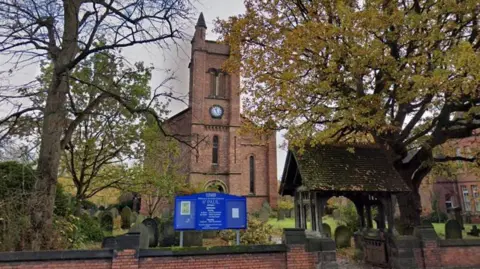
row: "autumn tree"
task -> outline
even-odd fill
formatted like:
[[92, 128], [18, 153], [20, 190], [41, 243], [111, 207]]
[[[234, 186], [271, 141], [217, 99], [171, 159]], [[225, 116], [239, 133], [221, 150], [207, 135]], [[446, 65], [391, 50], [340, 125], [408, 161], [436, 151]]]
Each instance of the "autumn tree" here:
[[[169, 43], [183, 37], [183, 28], [186, 24], [191, 9], [190, 0], [44, 0], [34, 1], [0, 0], [0, 53], [9, 60], [11, 70], [1, 75], [15, 74], [17, 70], [23, 66], [36, 63], [42, 60], [48, 61], [52, 68], [44, 104], [38, 107], [24, 102], [25, 98], [39, 93], [39, 88], [27, 83], [20, 88], [2, 84], [0, 95], [0, 105], [10, 108], [10, 113], [0, 119], [0, 138], [5, 139], [22, 132], [22, 128], [41, 116], [41, 123], [37, 127], [40, 131], [40, 140], [37, 170], [37, 181], [35, 185], [35, 204], [31, 206], [32, 210], [31, 214], [32, 234], [30, 240], [32, 249], [48, 248], [50, 244], [56, 183], [61, 154], [71, 140], [74, 131], [101, 99], [107, 98], [115, 101], [131, 113], [145, 113], [153, 115], [160, 121], [159, 117], [151, 106], [151, 102], [134, 103], [130, 101], [128, 93], [120, 93], [110, 90], [113, 85], [96, 85], [72, 76], [72, 70], [90, 56], [94, 54], [142, 44], [155, 44], [165, 49]], [[71, 90], [70, 86], [74, 81], [98, 88], [102, 93], [89, 99], [83, 110], [76, 111], [74, 120], [67, 120], [67, 105], [70, 101]], [[152, 94], [154, 99], [159, 96]]]
[[182, 173], [182, 163], [178, 158], [182, 158], [180, 147], [177, 140], [164, 136], [159, 130], [157, 125], [152, 124], [151, 119], [148, 124], [143, 128], [142, 133], [143, 157], [139, 163], [130, 170], [130, 181], [127, 186], [127, 190], [141, 195], [142, 203], [149, 216], [153, 216], [163, 207], [168, 204], [172, 204], [174, 195], [186, 185], [186, 173]]
[[[263, 129], [286, 129], [289, 145], [303, 147], [307, 144], [348, 142], [348, 138], [367, 135], [376, 143], [383, 145], [393, 153], [395, 168], [411, 189], [410, 193], [398, 196], [401, 218], [410, 228], [420, 223], [421, 204], [418, 189], [422, 180], [430, 171], [435, 161], [464, 160], [457, 156], [433, 157], [432, 150], [450, 139], [469, 137], [480, 125], [478, 110], [480, 73], [479, 5], [477, 0], [445, 1], [354, 1], [350, 0], [332, 1], [323, 0], [303, 1], [290, 0], [270, 1], [245, 0], [246, 13], [217, 23], [217, 30], [235, 51], [226, 65], [227, 69], [241, 72], [244, 82], [242, 90], [246, 97], [244, 108], [245, 114]], [[453, 118], [456, 112], [463, 112], [462, 117]]]

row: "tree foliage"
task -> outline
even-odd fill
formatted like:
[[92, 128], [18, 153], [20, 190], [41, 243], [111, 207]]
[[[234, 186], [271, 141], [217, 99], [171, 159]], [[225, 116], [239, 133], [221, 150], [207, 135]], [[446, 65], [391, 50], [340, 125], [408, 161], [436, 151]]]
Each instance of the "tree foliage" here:
[[[242, 90], [248, 96], [244, 104], [246, 115], [263, 129], [288, 129], [286, 136], [291, 146], [332, 142], [350, 142], [352, 137], [363, 136], [371, 137], [373, 142], [384, 145], [394, 153], [394, 166], [414, 192], [398, 198], [403, 220], [411, 221], [411, 225], [419, 224], [420, 206], [418, 188], [422, 180], [431, 169], [434, 161], [431, 150], [451, 139], [471, 136], [474, 129], [480, 127], [479, 100], [480, 65], [479, 6], [476, 0], [454, 1], [377, 1], [328, 1], [324, 0], [304, 1], [283, 0], [277, 1], [246, 0], [246, 13], [217, 23], [217, 30], [235, 51], [227, 64], [227, 69], [241, 72], [244, 79]], [[461, 117], [453, 118], [459, 112], [463, 113]], [[447, 162], [458, 158], [443, 158]]]
[[[139, 157], [140, 151], [140, 131], [145, 119], [140, 115], [131, 113], [115, 100], [107, 98], [106, 94], [99, 89], [99, 87], [107, 89], [111, 92], [128, 98], [129, 102], [135, 105], [150, 102], [151, 90], [149, 85], [152, 68], [145, 68], [142, 63], [136, 63], [133, 68], [125, 65], [123, 58], [116, 56], [112, 53], [104, 52], [92, 55], [82, 62], [71, 72], [71, 76], [77, 78], [70, 85], [69, 101], [66, 105], [68, 122], [79, 121], [77, 127], [67, 131], [70, 136], [63, 154], [61, 166], [65, 168], [71, 178], [75, 190], [75, 198], [80, 202], [91, 197], [107, 188], [120, 188], [123, 183], [128, 180], [125, 161]], [[52, 66], [44, 64], [42, 68], [42, 73], [38, 79], [42, 89], [42, 94], [29, 97], [33, 104], [40, 107], [45, 105], [45, 93], [51, 79]], [[156, 110], [159, 116], [166, 114], [165, 106], [157, 106]], [[88, 111], [82, 119], [75, 118], [79, 111]], [[92, 100], [96, 100], [94, 107], [92, 104]]]
[[[27, 82], [23, 85], [3, 85], [0, 89], [0, 105], [8, 107], [10, 112], [0, 119], [0, 140], [9, 139], [15, 135], [31, 133], [32, 126], [38, 129], [40, 134], [37, 173], [38, 177], [30, 213], [33, 229], [29, 244], [32, 249], [49, 248], [51, 244], [51, 233], [53, 229], [53, 208], [61, 154], [71, 141], [74, 130], [78, 128], [85, 118], [100, 102], [104, 98], [108, 98], [132, 114], [148, 114], [153, 116], [160, 126], [161, 118], [151, 106], [155, 101], [138, 103], [132, 102], [130, 92], [112, 91], [111, 86], [117, 86], [119, 81], [114, 78], [106, 85], [95, 81], [91, 83], [73, 75], [72, 70], [91, 56], [105, 52], [118, 53], [118, 49], [143, 44], [156, 44], [165, 49], [169, 42], [184, 38], [183, 29], [189, 17], [191, 6], [190, 0], [169, 0], [165, 1], [147, 0], [111, 0], [48, 0], [32, 1], [0, 0], [0, 54], [8, 58], [11, 69], [1, 75], [15, 74], [19, 68], [44, 60], [49, 62], [52, 69], [47, 88], [40, 89], [38, 85]], [[103, 93], [89, 99], [83, 110], [78, 110], [73, 121], [68, 118], [67, 106], [71, 100], [73, 83], [80, 83], [89, 87], [95, 87]], [[45, 93], [45, 101], [42, 106], [25, 102], [27, 98]], [[162, 92], [151, 96], [154, 101], [160, 96], [169, 94]], [[85, 92], [85, 96], [89, 96], [87, 88], [76, 88]]]
[[143, 203], [146, 207], [149, 216], [153, 216], [163, 206], [167, 203], [171, 203], [173, 198], [177, 192], [185, 186], [186, 174], [181, 172], [181, 162], [177, 161], [181, 156], [180, 148], [177, 141], [162, 135], [159, 131], [157, 125], [147, 124], [143, 129], [142, 138], [144, 149], [144, 155], [141, 162], [131, 169], [131, 177], [129, 191], [141, 194]]

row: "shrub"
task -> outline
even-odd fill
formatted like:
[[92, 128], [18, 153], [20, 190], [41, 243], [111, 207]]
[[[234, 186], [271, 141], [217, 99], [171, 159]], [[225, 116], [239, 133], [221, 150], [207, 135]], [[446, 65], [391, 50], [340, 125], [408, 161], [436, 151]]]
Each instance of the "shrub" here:
[[281, 210], [291, 210], [294, 208], [294, 204], [293, 199], [291, 196], [283, 196], [279, 199], [278, 204], [278, 209]]
[[72, 202], [72, 196], [66, 192], [61, 184], [57, 184], [56, 193], [56, 195], [54, 207], [54, 214], [58, 216], [62, 216], [64, 217], [68, 215], [72, 212], [73, 212], [73, 208], [74, 206]]
[[[272, 226], [255, 218], [251, 217], [248, 220], [248, 226], [246, 230], [240, 230], [240, 243], [248, 245], [263, 244], [270, 244], [270, 238], [272, 234], [273, 230]], [[231, 244], [235, 244], [236, 239], [236, 235], [235, 231], [227, 230], [220, 232], [221, 238], [227, 241]]]
[[358, 229], [358, 216], [357, 211], [355, 206], [352, 202], [348, 202], [346, 206], [343, 206], [338, 208], [340, 217], [340, 222], [341, 222], [353, 233], [357, 231]]
[[87, 241], [99, 242], [103, 240], [103, 232], [99, 221], [94, 218], [93, 218], [86, 214], [85, 214], [81, 216], [81, 217], [76, 223], [76, 224], [78, 228], [78, 232], [82, 235], [86, 242]]

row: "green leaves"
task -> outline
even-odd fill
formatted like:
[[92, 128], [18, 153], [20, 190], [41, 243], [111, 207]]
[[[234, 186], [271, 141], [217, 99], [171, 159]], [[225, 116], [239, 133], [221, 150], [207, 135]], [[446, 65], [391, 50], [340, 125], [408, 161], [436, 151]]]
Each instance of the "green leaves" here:
[[242, 92], [247, 96], [244, 103], [245, 115], [255, 123], [251, 128], [258, 128], [262, 131], [270, 131], [266, 123], [269, 118], [282, 128], [288, 130], [287, 138], [292, 145], [302, 145], [308, 141], [322, 142], [346, 140], [369, 134], [376, 142], [389, 144], [393, 147], [406, 149], [431, 134], [432, 126], [424, 123], [449, 124], [438, 120], [440, 112], [449, 113], [446, 105], [467, 103], [476, 106], [471, 97], [477, 95], [477, 88], [480, 82], [480, 71], [478, 24], [477, 4], [472, 0], [460, 2], [452, 5], [452, 1], [438, 1], [414, 7], [413, 3], [374, 1], [363, 3], [347, 1], [314, 1], [298, 3], [290, 1], [270, 1], [246, 0], [246, 14], [217, 22], [216, 32], [239, 53], [233, 53], [225, 65], [227, 69], [240, 70], [243, 78]]

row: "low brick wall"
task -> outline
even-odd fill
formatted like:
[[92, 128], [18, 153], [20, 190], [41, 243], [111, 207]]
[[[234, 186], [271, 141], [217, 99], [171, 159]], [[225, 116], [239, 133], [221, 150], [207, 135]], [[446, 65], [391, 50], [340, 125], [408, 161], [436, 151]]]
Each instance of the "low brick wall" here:
[[439, 239], [433, 227], [417, 227], [415, 236], [404, 236], [398, 237], [395, 241], [395, 248], [391, 260], [392, 268], [397, 269], [446, 269], [450, 268], [461, 269], [480, 269], [480, 240], [467, 240], [455, 239], [443, 240]]
[[[299, 229], [287, 229], [284, 235], [284, 244], [274, 245], [237, 246], [204, 248], [175, 249], [130, 249], [123, 244], [127, 241], [118, 242], [118, 249], [89, 251], [16, 252], [0, 253], [0, 269], [40, 268], [97, 269], [103, 268], [122, 269], [160, 268], [165, 269], [180, 269], [209, 268], [256, 269], [268, 268], [281, 269], [291, 269], [336, 268], [335, 253], [335, 245], [332, 239], [306, 238], [304, 231]], [[128, 240], [132, 242], [132, 246], [138, 246], [135, 237], [139, 240], [138, 236], [129, 236]]]
[[65, 268], [74, 269], [78, 268], [87, 269], [108, 269], [112, 268], [112, 260], [114, 256], [114, 250], [93, 250], [91, 251], [55, 251], [33, 252], [6, 252], [4, 253], [0, 252], [0, 269], [9, 269], [13, 268], [17, 269], [30, 268], [40, 269], [55, 268]]

